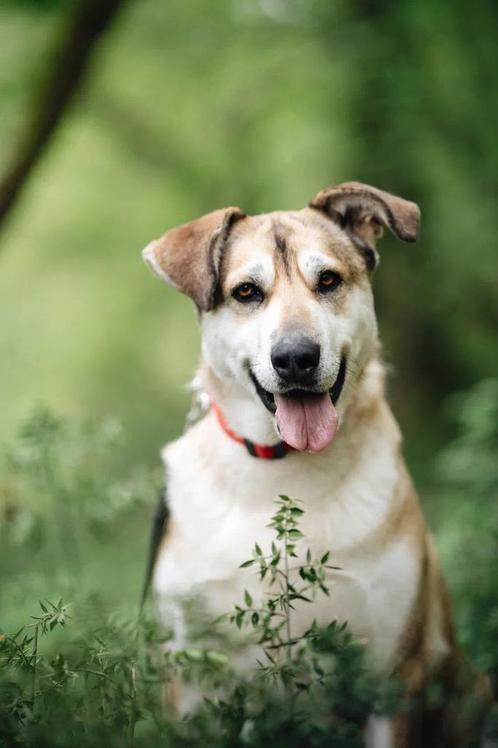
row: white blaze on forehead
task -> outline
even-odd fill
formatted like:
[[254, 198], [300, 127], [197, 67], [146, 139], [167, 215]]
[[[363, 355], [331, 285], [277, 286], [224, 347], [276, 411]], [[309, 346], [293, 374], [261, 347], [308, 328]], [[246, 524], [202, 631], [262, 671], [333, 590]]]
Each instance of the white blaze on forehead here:
[[236, 234], [228, 249], [226, 267], [227, 272], [226, 283], [232, 287], [244, 281], [251, 281], [256, 283], [267, 291], [273, 284], [275, 279], [275, 269], [273, 256], [274, 252], [274, 242], [271, 221], [266, 217], [258, 217], [251, 220], [250, 230], [246, 230], [240, 235]]
[[229, 287], [233, 287], [240, 283], [246, 281], [255, 283], [263, 289], [269, 289], [273, 285], [275, 277], [275, 267], [272, 259], [267, 253], [255, 251], [252, 251], [248, 256], [247, 262], [236, 261], [227, 274], [226, 282]]
[[327, 269], [334, 269], [334, 261], [332, 257], [322, 252], [316, 248], [311, 248], [300, 251], [298, 257], [298, 266], [301, 273], [307, 282], [312, 284], [316, 282], [316, 279], [319, 273]]

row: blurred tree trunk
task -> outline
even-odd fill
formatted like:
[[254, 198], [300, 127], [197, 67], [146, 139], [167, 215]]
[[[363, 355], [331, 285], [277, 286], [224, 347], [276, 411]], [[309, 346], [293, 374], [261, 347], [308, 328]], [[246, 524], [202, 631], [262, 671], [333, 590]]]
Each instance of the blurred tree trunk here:
[[78, 0], [70, 17], [65, 25], [53, 51], [52, 58], [47, 75], [41, 84], [19, 140], [13, 151], [11, 162], [0, 181], [0, 228], [17, 200], [32, 171], [61, 121], [72, 99], [81, 86], [92, 54], [100, 37], [111, 25], [121, 7], [125, 4], [126, 0]]

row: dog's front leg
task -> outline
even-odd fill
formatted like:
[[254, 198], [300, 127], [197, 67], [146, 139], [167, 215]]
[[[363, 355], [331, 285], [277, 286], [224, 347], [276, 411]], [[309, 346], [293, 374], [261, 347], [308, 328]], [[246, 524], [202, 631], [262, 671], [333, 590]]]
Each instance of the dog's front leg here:
[[[198, 688], [187, 683], [177, 670], [178, 666], [172, 665], [173, 671], [169, 674], [162, 690], [162, 701], [165, 711], [173, 717], [180, 718], [195, 711], [202, 701], [202, 694]], [[183, 650], [189, 646], [184, 608], [180, 599], [165, 596], [161, 596], [156, 601], [158, 613], [164, 627], [169, 630], [171, 637], [164, 648], [173, 655]]]

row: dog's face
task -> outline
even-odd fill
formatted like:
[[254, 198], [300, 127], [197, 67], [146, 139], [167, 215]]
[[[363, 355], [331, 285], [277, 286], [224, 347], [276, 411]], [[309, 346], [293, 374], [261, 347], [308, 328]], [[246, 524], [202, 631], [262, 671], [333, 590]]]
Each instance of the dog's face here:
[[[335, 432], [337, 419], [333, 410], [334, 384], [338, 383], [342, 360], [351, 374], [360, 368], [376, 342], [377, 332], [368, 270], [364, 259], [341, 229], [315, 210], [309, 209], [295, 213], [277, 213], [244, 219], [234, 226], [226, 248], [220, 275], [219, 300], [214, 309], [203, 314], [201, 318], [203, 357], [219, 378], [235, 380], [259, 395], [264, 406], [274, 413], [277, 408], [277, 420], [282, 438], [293, 446], [317, 451], [327, 444]], [[317, 414], [313, 416], [314, 429], [306, 429], [289, 410], [294, 401], [304, 401], [310, 417], [312, 405], [320, 405], [322, 415], [318, 425]]]
[[258, 395], [262, 406], [275, 415], [281, 437], [294, 448], [316, 452], [328, 446], [337, 431], [336, 404], [345, 386], [354, 382], [376, 345], [377, 331], [370, 280], [377, 258], [374, 243], [384, 224], [404, 240], [415, 240], [419, 209], [413, 204], [364, 185], [354, 183], [323, 191], [303, 211], [270, 213], [251, 217], [234, 208], [216, 212], [170, 232], [144, 249], [144, 257], [157, 273], [193, 298], [201, 313], [203, 358], [219, 379]]

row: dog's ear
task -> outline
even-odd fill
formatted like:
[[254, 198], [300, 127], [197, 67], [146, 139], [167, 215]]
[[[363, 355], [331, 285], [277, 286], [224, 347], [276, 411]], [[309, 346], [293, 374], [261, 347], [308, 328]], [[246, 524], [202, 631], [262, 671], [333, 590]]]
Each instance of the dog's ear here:
[[198, 219], [170, 230], [159, 239], [149, 243], [142, 252], [143, 259], [156, 274], [175, 288], [192, 298], [200, 311], [208, 311], [213, 308], [220, 264], [223, 248], [234, 223], [246, 215], [236, 206], [210, 212]]
[[324, 189], [315, 196], [309, 205], [325, 213], [345, 230], [364, 252], [369, 269], [373, 269], [378, 261], [374, 241], [382, 236], [383, 227], [387, 227], [397, 238], [407, 242], [413, 242], [417, 239], [420, 216], [420, 210], [416, 204], [368, 185], [356, 182], [348, 182]]

